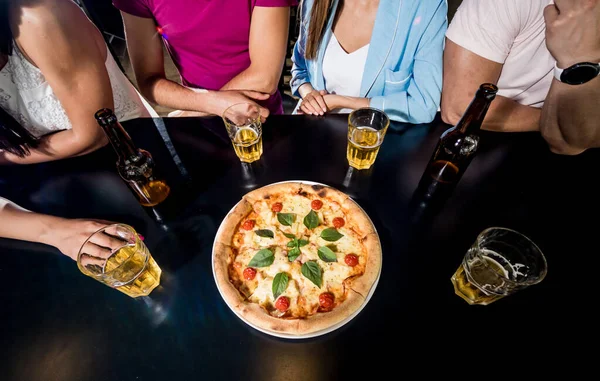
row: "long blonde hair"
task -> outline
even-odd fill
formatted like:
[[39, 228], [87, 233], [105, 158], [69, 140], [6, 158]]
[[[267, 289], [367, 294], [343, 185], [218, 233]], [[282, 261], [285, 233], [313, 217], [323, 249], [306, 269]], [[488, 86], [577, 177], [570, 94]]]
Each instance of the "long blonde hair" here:
[[315, 0], [310, 13], [309, 24], [305, 54], [305, 59], [315, 59], [317, 56], [318, 49], [323, 37], [329, 16], [332, 0]]

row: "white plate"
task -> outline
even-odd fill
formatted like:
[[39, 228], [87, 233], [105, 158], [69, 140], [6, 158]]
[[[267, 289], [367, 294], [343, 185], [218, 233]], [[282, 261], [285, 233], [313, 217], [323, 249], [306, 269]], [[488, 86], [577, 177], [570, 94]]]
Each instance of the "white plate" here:
[[[359, 314], [369, 301], [374, 293], [378, 283], [381, 273], [381, 265], [380, 267], [380, 271], [364, 302], [357, 311], [338, 323], [325, 329], [307, 334], [301, 335], [294, 335], [268, 330], [257, 326], [249, 322], [226, 302], [227, 306], [233, 311], [235, 315], [247, 324], [257, 330], [269, 335], [287, 339], [303, 339], [315, 337], [327, 334], [343, 326], [352, 320]], [[223, 222], [222, 222], [216, 234], [215, 240], [213, 244], [213, 249], [211, 258], [213, 275], [217, 288], [223, 299], [225, 301], [222, 291], [219, 286], [215, 272], [214, 263], [214, 259], [216, 243], [216, 237], [218, 237], [223, 226]], [[331, 187], [325, 184], [309, 181], [291, 180], [268, 184], [271, 185], [285, 183], [300, 183], [310, 185], [319, 185]], [[227, 214], [228, 216], [237, 205], [237, 202]], [[366, 213], [366, 214], [374, 228], [377, 234], [376, 228]], [[362, 209], [355, 200], [356, 205]], [[222, 220], [225, 221], [226, 217]]]

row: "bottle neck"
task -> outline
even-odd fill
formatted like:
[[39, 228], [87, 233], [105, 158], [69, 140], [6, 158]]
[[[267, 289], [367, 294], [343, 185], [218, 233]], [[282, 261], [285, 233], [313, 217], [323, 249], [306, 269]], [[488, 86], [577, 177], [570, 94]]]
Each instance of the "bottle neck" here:
[[104, 130], [112, 146], [121, 160], [125, 161], [129, 161], [139, 156], [139, 150], [135, 146], [131, 138], [119, 123], [117, 122], [102, 127]]
[[481, 97], [475, 97], [472, 101], [460, 120], [455, 127], [457, 130], [466, 135], [470, 135], [478, 133], [491, 103], [491, 100]]

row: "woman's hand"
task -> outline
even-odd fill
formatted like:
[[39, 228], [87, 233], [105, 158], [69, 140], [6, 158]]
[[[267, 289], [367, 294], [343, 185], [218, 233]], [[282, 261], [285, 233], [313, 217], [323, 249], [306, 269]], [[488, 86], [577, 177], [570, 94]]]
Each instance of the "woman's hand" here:
[[324, 115], [328, 110], [327, 105], [323, 97], [329, 93], [325, 90], [317, 91], [318, 90], [313, 90], [304, 96], [300, 107], [301, 111], [305, 114], [316, 115]]
[[[76, 219], [65, 219], [59, 218], [48, 229], [42, 238], [43, 242], [55, 247], [67, 256], [76, 261], [79, 251], [87, 239], [94, 233], [112, 223], [107, 221]], [[123, 246], [123, 241], [106, 234], [104, 235], [95, 235], [92, 240], [86, 244], [86, 248], [91, 255], [100, 258], [108, 258], [115, 249]]]
[[259, 107], [262, 122], [264, 122], [269, 115], [269, 110], [257, 104], [255, 101], [261, 101], [269, 99], [271, 95], [249, 90], [224, 90], [220, 91], [209, 91], [209, 95], [211, 96], [212, 104], [211, 111], [216, 115], [222, 116], [225, 110], [232, 105], [240, 103], [247, 103], [254, 104]]

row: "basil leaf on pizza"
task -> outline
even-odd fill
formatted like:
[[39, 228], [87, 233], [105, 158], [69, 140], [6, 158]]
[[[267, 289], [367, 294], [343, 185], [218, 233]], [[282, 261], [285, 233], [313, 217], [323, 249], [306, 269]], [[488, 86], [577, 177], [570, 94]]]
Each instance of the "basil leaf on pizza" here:
[[293, 248], [298, 246], [298, 241], [295, 239], [287, 243], [287, 247], [289, 248]]
[[276, 299], [287, 289], [289, 278], [287, 274], [282, 272], [283, 273], [279, 273], [274, 277], [272, 285], [272, 290], [273, 294], [275, 300]]
[[316, 261], [307, 261], [302, 265], [301, 270], [302, 275], [308, 279], [318, 287], [320, 288], [322, 283], [322, 271], [320, 267]]
[[302, 239], [298, 239], [297, 242], [297, 246], [300, 247], [306, 246], [309, 242], [308, 240]]
[[301, 252], [298, 248], [294, 248], [288, 252], [288, 260], [291, 262], [295, 261], [301, 253]]
[[259, 229], [261, 230], [256, 230], [255, 232], [258, 236], [266, 238], [274, 238], [274, 234], [273, 231], [266, 229]]
[[266, 267], [271, 265], [274, 261], [274, 256], [273, 252], [269, 249], [260, 249], [256, 254], [251, 260], [248, 265], [250, 267]]
[[277, 218], [279, 222], [280, 223], [285, 226], [292, 226], [296, 219], [296, 215], [292, 213], [277, 213]]
[[311, 210], [308, 215], [306, 215], [303, 221], [304, 225], [309, 229], [313, 229], [317, 227], [319, 224], [319, 220], [318, 216], [315, 212], [314, 210]]
[[288, 233], [282, 232], [284, 236], [290, 239], [296, 239], [295, 235]]
[[319, 258], [325, 262], [337, 262], [337, 257], [335, 253], [328, 247], [327, 246], [323, 246], [318, 249], [318, 254]]
[[321, 233], [320, 237], [325, 240], [330, 242], [334, 242], [342, 238], [344, 235], [340, 233], [334, 228], [328, 228], [324, 230]]

